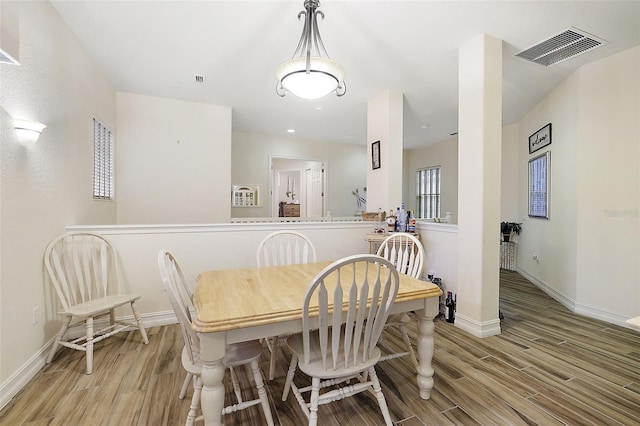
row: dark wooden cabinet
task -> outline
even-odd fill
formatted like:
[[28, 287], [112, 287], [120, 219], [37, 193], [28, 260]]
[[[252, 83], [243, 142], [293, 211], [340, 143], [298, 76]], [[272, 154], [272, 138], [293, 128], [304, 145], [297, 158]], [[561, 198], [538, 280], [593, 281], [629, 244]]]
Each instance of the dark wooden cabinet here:
[[300, 217], [300, 204], [289, 204], [284, 202], [280, 202], [279, 207], [279, 217]]

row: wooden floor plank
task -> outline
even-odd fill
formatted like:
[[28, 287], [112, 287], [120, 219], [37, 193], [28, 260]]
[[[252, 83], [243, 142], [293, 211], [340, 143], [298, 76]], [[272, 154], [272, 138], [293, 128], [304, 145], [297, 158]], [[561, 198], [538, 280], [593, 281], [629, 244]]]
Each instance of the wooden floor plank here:
[[[574, 314], [515, 272], [501, 271], [500, 309], [505, 318], [501, 321], [502, 334], [482, 339], [471, 336], [454, 325], [439, 320], [435, 321], [434, 386], [429, 401], [418, 399], [414, 368], [407, 357], [382, 362], [376, 367], [394, 424], [405, 426], [444, 425], [634, 425], [640, 424], [640, 333]], [[143, 345], [138, 331], [121, 333], [96, 344], [94, 373], [86, 376], [84, 354], [65, 348], [59, 349], [53, 363], [46, 365], [0, 412], [0, 425], [174, 426], [185, 422], [193, 389], [183, 401], [177, 398], [185, 376], [181, 365], [182, 335], [177, 325], [148, 328], [150, 344]], [[320, 407], [321, 424], [335, 426], [369, 426], [383, 423], [375, 398], [368, 392]], [[283, 403], [281, 396], [289, 355], [283, 350], [279, 355], [275, 380], [266, 383], [275, 425], [298, 426], [307, 422], [293, 396]], [[264, 424], [261, 408], [253, 407], [247, 411], [225, 416], [225, 423], [243, 426]], [[252, 376], [243, 370], [239, 375], [246, 396], [254, 398]], [[226, 392], [225, 403], [232, 403], [232, 392], [228, 374], [224, 381]], [[384, 334], [391, 345], [399, 349], [402, 344], [395, 335]], [[266, 371], [269, 353], [267, 347], [260, 366]], [[416, 323], [409, 323], [409, 330], [415, 344]]]

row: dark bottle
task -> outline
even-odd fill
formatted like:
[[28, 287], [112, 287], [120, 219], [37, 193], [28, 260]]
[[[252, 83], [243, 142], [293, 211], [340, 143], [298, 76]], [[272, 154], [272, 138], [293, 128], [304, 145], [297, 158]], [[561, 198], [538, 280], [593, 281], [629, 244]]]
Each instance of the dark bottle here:
[[445, 318], [447, 323], [454, 323], [455, 319], [455, 315], [456, 303], [457, 296], [452, 297], [452, 293], [448, 291], [447, 297], [445, 301], [446, 314]]

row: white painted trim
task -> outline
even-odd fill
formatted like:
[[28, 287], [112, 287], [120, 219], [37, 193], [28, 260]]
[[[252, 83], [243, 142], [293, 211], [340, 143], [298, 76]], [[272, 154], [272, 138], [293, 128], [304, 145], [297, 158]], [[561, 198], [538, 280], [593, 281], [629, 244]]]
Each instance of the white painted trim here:
[[17, 370], [0, 386], [0, 409], [4, 408], [11, 400], [39, 371], [45, 364], [49, 349], [54, 339], [52, 339]]
[[[0, 386], [0, 409], [4, 408], [18, 393], [45, 365], [48, 354], [55, 338], [55, 336], [47, 343]], [[147, 330], [152, 327], [167, 325], [177, 323], [177, 319], [173, 311], [165, 311], [142, 315]], [[67, 337], [72, 338], [80, 337], [84, 335], [84, 328], [79, 327], [70, 330]], [[96, 322], [95, 325], [97, 329], [108, 325], [108, 320], [104, 319]], [[128, 321], [134, 321], [133, 315], [119, 318], [117, 320]]]
[[208, 233], [231, 232], [254, 231], [266, 231], [279, 230], [285, 228], [290, 229], [294, 228], [315, 229], [335, 229], [372, 228], [372, 222], [366, 222], [359, 220], [354, 221], [308, 222], [297, 221], [287, 222], [259, 223], [231, 223], [209, 224], [194, 224], [152, 225], [82, 225], [68, 226], [66, 231], [74, 231], [95, 232], [106, 235], [150, 234], [189, 233]]
[[633, 328], [626, 322], [628, 318], [620, 315], [577, 303], [573, 300], [565, 296], [549, 286], [549, 285], [524, 271], [518, 268], [517, 272], [527, 279], [551, 297], [560, 303], [572, 312], [580, 315], [599, 320], [626, 328]]
[[477, 337], [482, 338], [500, 334], [501, 332], [500, 323], [499, 319], [492, 320], [481, 323], [473, 320], [462, 315], [457, 315], [455, 319], [454, 325], [459, 328]]
[[458, 233], [458, 225], [454, 224], [450, 224], [430, 222], [417, 220], [416, 224], [417, 230], [425, 230], [438, 232], [449, 233]]

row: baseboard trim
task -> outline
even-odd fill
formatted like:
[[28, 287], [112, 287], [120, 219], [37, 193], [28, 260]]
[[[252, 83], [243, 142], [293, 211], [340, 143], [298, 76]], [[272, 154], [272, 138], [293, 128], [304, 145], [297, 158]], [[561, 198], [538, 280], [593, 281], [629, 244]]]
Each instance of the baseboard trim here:
[[499, 319], [492, 320], [481, 323], [459, 314], [457, 314], [454, 322], [455, 326], [477, 337], [482, 338], [500, 334], [501, 332], [500, 323]]
[[578, 303], [555, 290], [546, 283], [522, 270], [518, 268], [517, 272], [535, 285], [551, 297], [560, 303], [572, 312], [580, 315], [599, 320], [626, 328], [632, 328], [625, 322], [628, 318], [617, 314], [602, 310]]
[[[34, 355], [24, 364], [8, 379], [0, 386], [0, 409], [4, 408], [18, 393], [44, 366], [49, 352], [55, 337], [50, 340]], [[142, 316], [146, 329], [154, 327], [178, 323], [173, 311], [164, 311], [143, 315]], [[83, 332], [81, 327], [77, 327], [76, 329], [69, 332], [68, 338], [76, 338], [82, 336]], [[108, 320], [104, 320], [96, 321], [95, 328], [104, 327], [108, 324]], [[130, 316], [120, 317], [117, 319], [130, 322], [135, 320], [131, 314]]]

